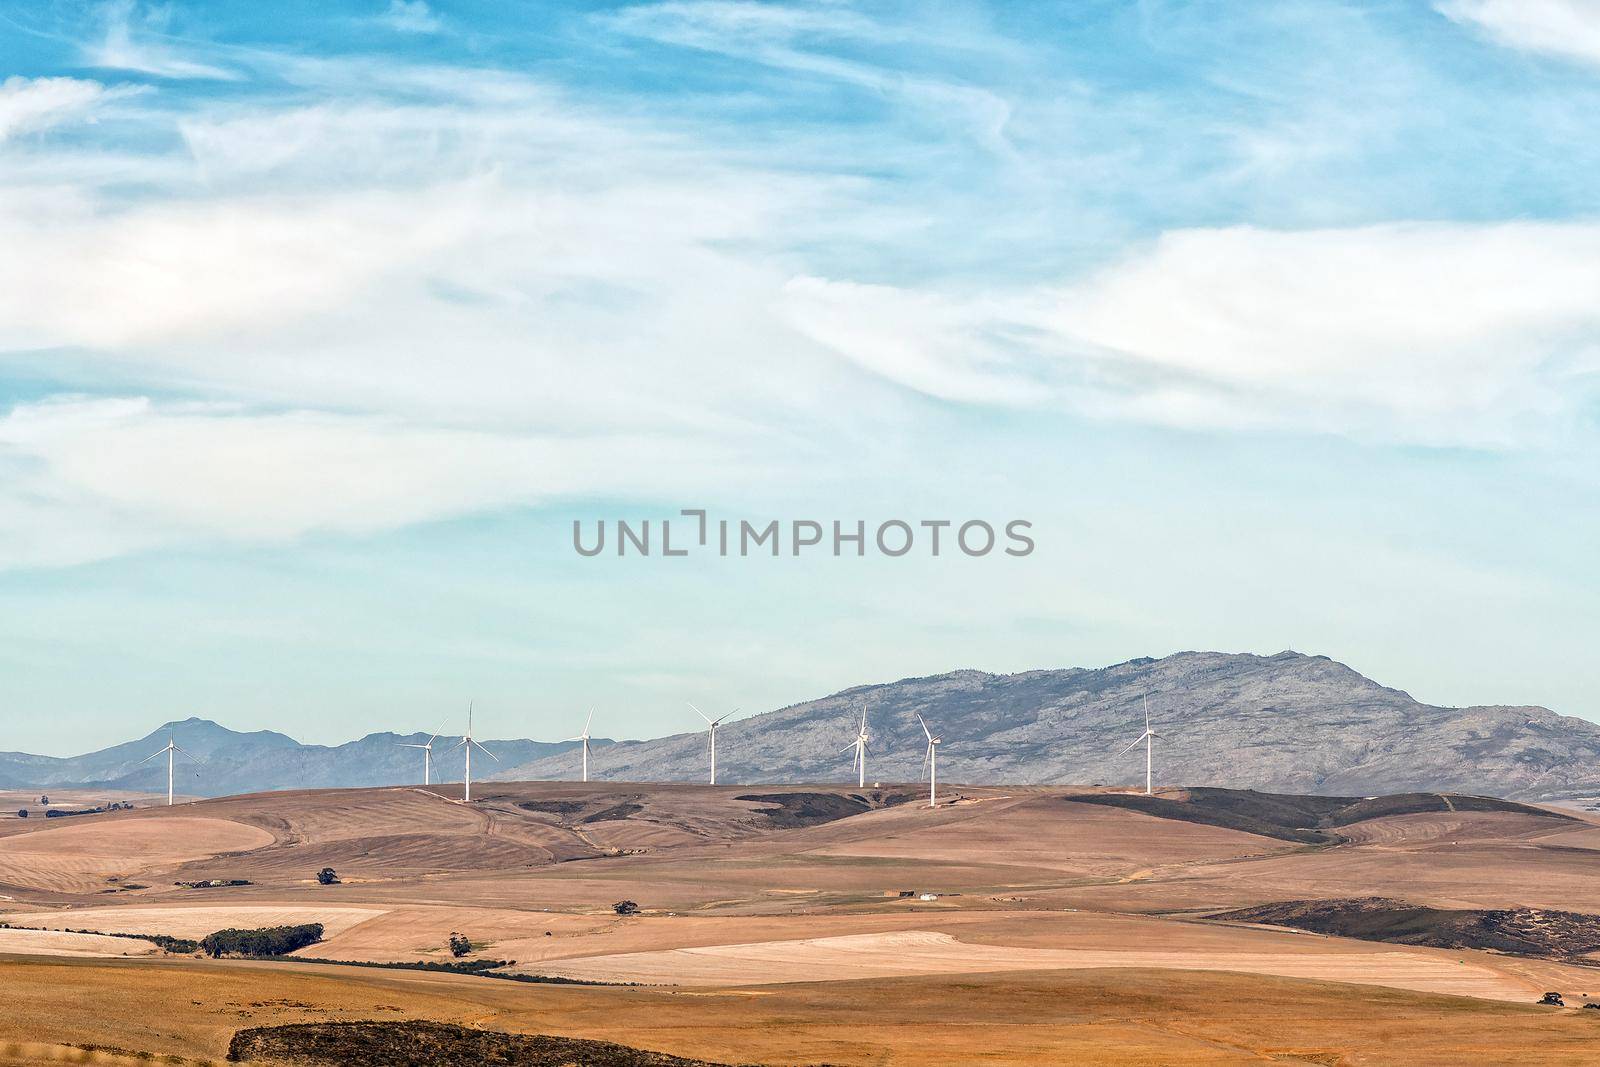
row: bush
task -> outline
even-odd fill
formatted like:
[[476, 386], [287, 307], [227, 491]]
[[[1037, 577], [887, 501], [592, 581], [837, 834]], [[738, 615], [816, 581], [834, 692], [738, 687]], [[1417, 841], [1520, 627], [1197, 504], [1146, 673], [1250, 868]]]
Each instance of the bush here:
[[18, 814], [18, 818], [24, 818], [24, 819], [29, 817], [29, 813], [28, 809], [24, 808], [25, 809], [19, 809]]
[[319, 884], [326, 885], [339, 884], [340, 881], [334, 869], [330, 867], [325, 867], [318, 872], [317, 877]]
[[453, 956], [458, 958], [469, 954], [472, 950], [472, 944], [466, 936], [457, 932], [451, 932], [448, 941], [450, 951]]
[[637, 903], [630, 900], [624, 900], [618, 902], [613, 905], [614, 912], [619, 915], [632, 915], [639, 913], [639, 907]]
[[200, 948], [214, 958], [230, 955], [257, 957], [281, 956], [321, 940], [324, 929], [321, 923], [252, 929], [231, 928], [211, 933], [201, 940]]

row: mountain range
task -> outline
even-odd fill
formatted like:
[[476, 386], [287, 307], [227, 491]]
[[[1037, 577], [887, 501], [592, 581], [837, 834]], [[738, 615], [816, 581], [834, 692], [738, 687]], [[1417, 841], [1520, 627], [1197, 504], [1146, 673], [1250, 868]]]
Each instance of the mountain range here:
[[[1117, 754], [1144, 729], [1145, 700], [1156, 731], [1156, 782], [1341, 795], [1452, 790], [1528, 799], [1600, 794], [1600, 724], [1526, 706], [1436, 707], [1379, 684], [1326, 657], [1287, 652], [1271, 655], [1188, 652], [1109, 666], [994, 674], [971, 670], [865, 686], [726, 723], [718, 733], [718, 782], [748, 784], [849, 780], [853, 775], [847, 748], [863, 710], [868, 717], [868, 781], [903, 782], [920, 779], [926, 743], [916, 717], [920, 713], [940, 737], [939, 777], [950, 783], [1143, 784], [1143, 749]], [[418, 783], [422, 754], [397, 743], [426, 741], [426, 735], [374, 734], [338, 747], [304, 745], [270, 730], [241, 734], [200, 718], [165, 725], [137, 741], [69, 759], [0, 752], [0, 788], [88, 785], [145, 790], [165, 789], [164, 760], [135, 765], [171, 737], [203, 761], [195, 766], [180, 760], [179, 792], [203, 795], [292, 788]], [[706, 735], [701, 731], [641, 741], [593, 741], [591, 778], [627, 781], [695, 781], [707, 775]], [[576, 779], [580, 757], [574, 742], [486, 741], [501, 762], [475, 761], [475, 772], [499, 780]], [[460, 780], [461, 756], [445, 751], [457, 738], [439, 739], [434, 780]]]
[[[165, 792], [168, 761], [164, 756], [141, 763], [171, 740], [195, 758], [175, 757], [175, 789], [178, 794], [212, 796], [282, 789], [377, 786], [422, 782], [423, 752], [401, 745], [428, 743], [429, 734], [375, 733], [339, 746], [308, 745], [273, 731], [237, 732], [210, 720], [194, 717], [164, 724], [142, 738], [88, 754], [64, 758], [0, 752], [0, 788], [46, 790], [74, 786]], [[500, 766], [514, 767], [575, 748], [574, 742], [545, 742], [515, 739], [489, 742]], [[458, 736], [439, 736], [433, 747], [433, 781], [460, 781], [464, 763]], [[474, 762], [475, 778], [498, 765], [480, 756]], [[591, 741], [592, 752], [611, 742], [597, 738]]]

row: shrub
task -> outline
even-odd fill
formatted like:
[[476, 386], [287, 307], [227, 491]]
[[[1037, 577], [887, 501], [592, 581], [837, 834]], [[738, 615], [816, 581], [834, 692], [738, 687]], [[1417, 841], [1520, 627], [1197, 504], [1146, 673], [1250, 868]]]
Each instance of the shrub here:
[[457, 932], [451, 932], [448, 941], [450, 951], [453, 956], [458, 958], [469, 954], [472, 950], [472, 944], [466, 936]]
[[624, 900], [618, 902], [613, 905], [614, 912], [619, 915], [632, 915], [639, 913], [639, 907], [637, 903], [630, 900]]
[[218, 958], [227, 955], [258, 957], [281, 956], [321, 940], [324, 929], [320, 922], [296, 925], [253, 929], [230, 928], [212, 933], [201, 940], [200, 946], [208, 955]]
[[339, 884], [340, 881], [334, 869], [330, 867], [325, 867], [318, 872], [317, 877], [319, 884], [326, 885]]
[[24, 819], [29, 817], [29, 813], [28, 809], [24, 808], [18, 810], [18, 817]]

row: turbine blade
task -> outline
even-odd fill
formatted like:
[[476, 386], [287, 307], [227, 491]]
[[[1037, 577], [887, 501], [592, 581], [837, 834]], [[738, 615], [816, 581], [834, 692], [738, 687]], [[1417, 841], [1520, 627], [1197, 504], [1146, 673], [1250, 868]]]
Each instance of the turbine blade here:
[[1141, 735], [1116, 752], [1115, 755], [1121, 755], [1131, 750], [1146, 738], [1142, 733]]
[[932, 735], [925, 721], [919, 712], [916, 717], [930, 743], [932, 740]]
[[473, 741], [473, 744], [477, 749], [497, 762], [499, 762], [498, 757], [480, 743]]
[[164, 748], [142, 759], [136, 766], [141, 765], [158, 756], [166, 753], [167, 749]]
[[713, 721], [708, 717], [696, 706], [691, 702], [686, 702], [696, 714], [709, 724]]
[[595, 710], [591, 708], [588, 715], [583, 733], [583, 737], [586, 739], [589, 737], [594, 711]]

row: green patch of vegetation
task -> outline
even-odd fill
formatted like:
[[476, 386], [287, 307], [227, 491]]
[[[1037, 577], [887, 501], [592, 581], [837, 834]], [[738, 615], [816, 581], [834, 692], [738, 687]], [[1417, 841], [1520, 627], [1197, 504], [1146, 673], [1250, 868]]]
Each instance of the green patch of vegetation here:
[[201, 940], [199, 947], [212, 957], [234, 956], [253, 957], [274, 957], [283, 956], [321, 940], [325, 928], [319, 923], [250, 929], [231, 928], [211, 933]]

